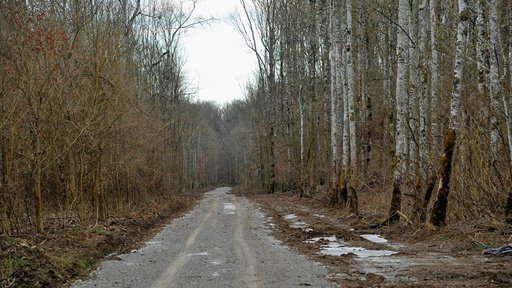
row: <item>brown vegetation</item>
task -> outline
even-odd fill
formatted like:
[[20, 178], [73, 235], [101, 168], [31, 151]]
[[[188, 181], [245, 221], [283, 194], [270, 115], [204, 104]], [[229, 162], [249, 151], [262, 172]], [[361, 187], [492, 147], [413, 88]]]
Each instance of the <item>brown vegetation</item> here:
[[[429, 218], [434, 226], [441, 226], [451, 221], [496, 220], [504, 221], [511, 206], [507, 201], [512, 183], [510, 178], [512, 131], [510, 103], [511, 59], [510, 23], [512, 15], [510, 1], [448, 1], [428, 0], [406, 1], [347, 1], [343, 0], [285, 1], [254, 0], [242, 2], [246, 8], [233, 21], [251, 49], [255, 52], [259, 65], [257, 79], [247, 87], [247, 99], [228, 107], [237, 120], [235, 126], [228, 130], [238, 156], [230, 166], [236, 167], [239, 183], [247, 189], [266, 191], [269, 185], [280, 191], [293, 191], [307, 198], [329, 187], [331, 197], [325, 204], [344, 208], [364, 214], [363, 205], [357, 205], [358, 196], [369, 186], [378, 186], [390, 199], [385, 223], [396, 222], [403, 216], [416, 223], [424, 223]], [[445, 148], [440, 140], [448, 133], [450, 142]], [[430, 203], [434, 197], [437, 204]]]
[[145, 206], [162, 197], [173, 197], [185, 189], [196, 189], [207, 186], [218, 179], [212, 172], [218, 161], [220, 112], [213, 104], [192, 102], [189, 98], [179, 47], [179, 38], [186, 28], [201, 23], [190, 20], [190, 12], [173, 3], [157, 4], [144, 8], [154, 14], [144, 15], [139, 1], [37, 1], [1, 1], [0, 6], [0, 162], [0, 233], [10, 235], [44, 231], [48, 220], [77, 221], [84, 225], [108, 219], [112, 215], [125, 214]]

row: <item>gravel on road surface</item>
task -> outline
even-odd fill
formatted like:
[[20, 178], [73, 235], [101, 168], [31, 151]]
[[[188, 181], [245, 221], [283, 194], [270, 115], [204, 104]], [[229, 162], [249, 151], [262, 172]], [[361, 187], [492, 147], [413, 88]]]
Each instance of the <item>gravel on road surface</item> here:
[[219, 188], [205, 194], [204, 198], [195, 209], [183, 217], [173, 221], [143, 247], [129, 254], [120, 255], [113, 260], [106, 261], [91, 275], [91, 279], [84, 282], [77, 282], [73, 287], [151, 287], [155, 288], [168, 287], [298, 287], [302, 286], [323, 287], [334, 287], [334, 283], [327, 280], [328, 269], [289, 249], [272, 236], [268, 219], [261, 210], [247, 199], [230, 194], [230, 188]]

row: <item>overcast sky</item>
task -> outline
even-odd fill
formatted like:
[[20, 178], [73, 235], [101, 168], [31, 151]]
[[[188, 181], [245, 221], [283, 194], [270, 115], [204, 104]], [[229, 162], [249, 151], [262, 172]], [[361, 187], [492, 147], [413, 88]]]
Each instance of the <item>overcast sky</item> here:
[[186, 58], [186, 69], [193, 86], [197, 87], [197, 98], [206, 101], [214, 101], [220, 104], [224, 104], [233, 100], [243, 98], [243, 88], [254, 72], [256, 65], [255, 57], [246, 46], [242, 38], [229, 22], [229, 16], [239, 4], [239, 0], [198, 0], [195, 16], [212, 17], [219, 19], [209, 25], [189, 31], [187, 36], [183, 38], [184, 51]]

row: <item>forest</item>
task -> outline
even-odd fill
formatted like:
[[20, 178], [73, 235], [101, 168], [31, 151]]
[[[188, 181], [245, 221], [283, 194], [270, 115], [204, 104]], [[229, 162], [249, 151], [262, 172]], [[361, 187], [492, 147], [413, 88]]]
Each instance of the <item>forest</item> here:
[[212, 103], [202, 103], [192, 99], [193, 92], [184, 72], [183, 52], [179, 45], [181, 37], [186, 30], [201, 24], [206, 19], [192, 19], [193, 8], [170, 2], [155, 3], [143, 8], [140, 1], [57, 1], [35, 0], [31, 1], [0, 1], [0, 168], [0, 230], [2, 234], [16, 234], [32, 231], [43, 232], [46, 222], [92, 222], [105, 219], [116, 213], [127, 213], [134, 207], [165, 199], [170, 202], [178, 191], [208, 186], [222, 178], [222, 170], [214, 175], [205, 171], [217, 171], [217, 147], [209, 144], [219, 142], [221, 110]]
[[4, 0], [0, 4], [0, 232], [5, 235], [44, 231], [47, 223], [94, 223], [158, 201], [170, 201], [183, 191], [221, 185], [236, 185], [245, 191], [266, 193], [289, 192], [308, 198], [323, 192], [331, 196], [325, 204], [359, 215], [372, 207], [372, 198], [386, 203], [382, 226], [405, 220], [440, 227], [450, 222], [480, 220], [512, 223], [512, 28], [512, 1], [358, 0], [241, 0], [241, 9], [229, 20], [259, 63], [252, 79], [247, 79], [245, 98], [223, 106], [199, 101], [185, 72], [186, 52], [179, 43], [186, 32], [213, 20], [194, 17], [195, 1], [146, 2], [138, 0], [30, 0], [26, 1]]
[[450, 219], [457, 221], [489, 220], [512, 223], [511, 165], [512, 157], [511, 73], [512, 67], [512, 7], [510, 1], [445, 1], [429, 0], [371, 1], [312, 0], [308, 1], [281, 1], [255, 0], [242, 2], [244, 9], [233, 17], [233, 22], [258, 60], [259, 68], [255, 79], [248, 85], [246, 99], [230, 105], [225, 113], [225, 121], [236, 123], [229, 132], [232, 142], [237, 144], [235, 153], [237, 184], [264, 192], [294, 191], [305, 198], [325, 190], [331, 194], [330, 205], [347, 210], [357, 215], [375, 207], [375, 199], [384, 199], [388, 213], [381, 225], [394, 223], [404, 218], [415, 223], [428, 223], [432, 228], [445, 226]]
[[[85, 274], [113, 250], [126, 252], [161, 222], [192, 208], [205, 191], [228, 185], [243, 195], [291, 195], [301, 201], [329, 208], [375, 229], [404, 223], [415, 228], [436, 231], [463, 223], [483, 223], [508, 228], [512, 223], [512, 0], [239, 0], [239, 8], [227, 19], [258, 63], [251, 79], [245, 79], [244, 95], [229, 104], [201, 101], [186, 68], [187, 51], [182, 42], [187, 33], [218, 20], [194, 15], [198, 0], [149, 1], [137, 0], [4, 0], [0, 2], [0, 261], [0, 286], [29, 278], [45, 287]], [[33, 264], [48, 270], [25, 269], [35, 257]]]

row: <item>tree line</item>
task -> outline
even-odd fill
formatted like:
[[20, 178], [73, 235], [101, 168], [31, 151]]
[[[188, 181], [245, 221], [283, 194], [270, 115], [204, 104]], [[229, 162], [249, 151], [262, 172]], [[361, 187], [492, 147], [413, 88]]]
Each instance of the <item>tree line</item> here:
[[241, 0], [241, 9], [232, 18], [232, 22], [258, 60], [258, 69], [254, 79], [247, 84], [245, 100], [234, 103], [227, 108], [235, 121], [228, 134], [233, 144], [237, 181], [246, 187], [272, 193], [278, 190], [295, 191], [306, 197], [328, 187], [331, 194], [331, 205], [345, 207], [355, 214], [360, 212], [358, 197], [363, 193], [386, 193], [389, 197], [389, 216], [382, 224], [395, 223], [405, 216], [416, 222], [427, 222], [436, 227], [445, 225], [448, 214], [456, 219], [500, 219], [512, 224], [512, 117], [511, 113], [512, 59], [512, 3], [508, 0], [466, 0], [450, 1], [428, 0], [308, 0]]
[[193, 90], [185, 75], [183, 51], [179, 43], [186, 30], [193, 28], [208, 20], [192, 17], [196, 2], [119, 0], [33, 0], [23, 1], [7, 0], [0, 3], [0, 234], [11, 234], [29, 231], [43, 232], [46, 222], [96, 221], [146, 205], [154, 201], [173, 201], [177, 192], [205, 187], [217, 181], [224, 173], [219, 166], [218, 151], [222, 145], [219, 137], [221, 112], [213, 103], [202, 103], [192, 99]]

